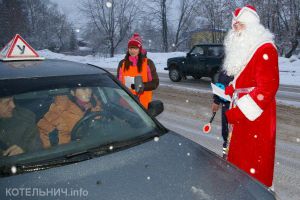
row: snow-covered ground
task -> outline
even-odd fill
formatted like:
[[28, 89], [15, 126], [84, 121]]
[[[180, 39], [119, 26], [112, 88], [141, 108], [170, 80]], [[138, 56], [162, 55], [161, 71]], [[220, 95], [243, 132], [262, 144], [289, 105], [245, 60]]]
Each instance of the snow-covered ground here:
[[[114, 58], [107, 57], [91, 56], [93, 55], [83, 56], [72, 56], [55, 53], [48, 50], [42, 50], [38, 52], [40, 55], [49, 59], [60, 59], [78, 62], [83, 63], [89, 63], [105, 68], [111, 68], [116, 69], [120, 60], [124, 59], [124, 54], [116, 54]], [[295, 85], [300, 86], [300, 55], [294, 56], [289, 59], [280, 57], [279, 59], [280, 79], [280, 84], [289, 85]], [[167, 59], [173, 57], [181, 56], [185, 56], [187, 54], [184, 52], [158, 53], [154, 53], [148, 52], [147, 56], [154, 61], [158, 72], [165, 73], [169, 73], [163, 69], [167, 66]]]

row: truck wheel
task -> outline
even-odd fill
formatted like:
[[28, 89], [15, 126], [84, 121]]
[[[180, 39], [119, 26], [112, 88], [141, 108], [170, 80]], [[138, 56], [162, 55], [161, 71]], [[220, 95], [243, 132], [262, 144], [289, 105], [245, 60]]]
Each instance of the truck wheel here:
[[182, 77], [182, 76], [179, 71], [178, 69], [174, 68], [172, 69], [170, 69], [169, 73], [169, 77], [171, 81], [176, 82], [177, 82], [181, 81]]
[[197, 75], [196, 75], [191, 76], [195, 79], [201, 79], [201, 76]]

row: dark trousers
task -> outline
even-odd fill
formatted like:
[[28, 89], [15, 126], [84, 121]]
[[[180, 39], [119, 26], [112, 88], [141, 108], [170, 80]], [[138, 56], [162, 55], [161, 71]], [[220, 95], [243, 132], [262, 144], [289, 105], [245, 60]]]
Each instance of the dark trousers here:
[[229, 108], [230, 107], [230, 103], [228, 103], [230, 102], [221, 104], [222, 106], [222, 135], [224, 143], [223, 142], [223, 147], [225, 148], [227, 147], [229, 130], [228, 129], [228, 124], [227, 119], [225, 113]]

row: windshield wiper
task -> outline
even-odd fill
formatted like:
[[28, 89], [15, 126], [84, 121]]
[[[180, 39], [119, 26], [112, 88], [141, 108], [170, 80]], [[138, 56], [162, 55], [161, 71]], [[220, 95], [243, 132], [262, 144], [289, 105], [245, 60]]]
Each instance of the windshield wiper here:
[[25, 172], [30, 172], [42, 170], [65, 165], [70, 164], [77, 163], [84, 160], [88, 160], [99, 156], [118, 151], [137, 145], [158, 136], [157, 134], [150, 134], [152, 133], [137, 137], [129, 140], [109, 143], [105, 145], [98, 146], [82, 151], [68, 154], [54, 158], [46, 160], [41, 161], [33, 162], [11, 165], [4, 165], [0, 167], [0, 176], [7, 176], [24, 173]]

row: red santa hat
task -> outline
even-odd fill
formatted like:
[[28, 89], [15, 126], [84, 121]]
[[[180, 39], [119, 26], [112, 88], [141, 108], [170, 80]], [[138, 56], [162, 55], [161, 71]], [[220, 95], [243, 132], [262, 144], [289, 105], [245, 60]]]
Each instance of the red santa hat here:
[[260, 19], [257, 13], [255, 8], [254, 7], [250, 5], [247, 5], [241, 8], [237, 8], [233, 13], [233, 17], [232, 24], [234, 24], [236, 22], [240, 22], [244, 24], [255, 23], [259, 23], [260, 21]]
[[139, 34], [138, 33], [134, 33], [134, 35], [129, 39], [128, 44], [128, 48], [131, 47], [138, 47], [141, 51], [142, 47], [142, 40]]

